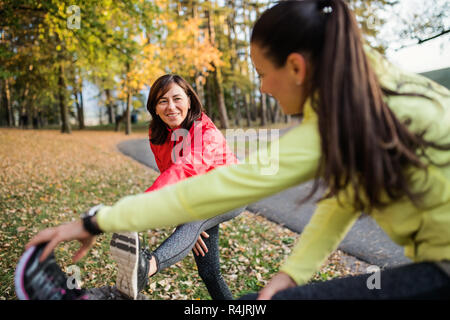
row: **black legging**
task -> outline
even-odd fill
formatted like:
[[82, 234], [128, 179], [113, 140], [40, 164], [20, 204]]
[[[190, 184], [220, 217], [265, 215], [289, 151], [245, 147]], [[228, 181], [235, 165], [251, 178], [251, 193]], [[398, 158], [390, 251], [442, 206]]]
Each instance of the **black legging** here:
[[[333, 300], [358, 300], [363, 299], [368, 300], [387, 299], [391, 300], [400, 299], [450, 299], [450, 277], [433, 263], [415, 263], [384, 270], [380, 272], [380, 289], [369, 289], [367, 285], [368, 279], [375, 274], [370, 273], [362, 275], [348, 277], [313, 283], [284, 290], [277, 293], [271, 298], [274, 300], [300, 300], [304, 299]], [[257, 294], [253, 293], [241, 297], [242, 300], [251, 300], [257, 298]]]
[[191, 222], [178, 226], [171, 236], [164, 241], [154, 252], [157, 262], [157, 272], [158, 272], [176, 263], [186, 257], [197, 241], [200, 234], [204, 231], [209, 234], [209, 238], [203, 238], [208, 250], [205, 256], [197, 256], [194, 254], [195, 261], [197, 265], [199, 274], [206, 286], [209, 293], [214, 300], [228, 300], [233, 299], [232, 295], [220, 272], [220, 264], [218, 240], [219, 240], [219, 224], [235, 217], [245, 210], [241, 208], [230, 212], [205, 220]]

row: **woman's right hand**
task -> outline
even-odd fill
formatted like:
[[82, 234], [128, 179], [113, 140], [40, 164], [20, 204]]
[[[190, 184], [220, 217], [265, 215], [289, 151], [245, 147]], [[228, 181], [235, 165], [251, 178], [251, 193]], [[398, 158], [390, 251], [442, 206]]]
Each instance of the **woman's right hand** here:
[[73, 257], [73, 262], [76, 262], [86, 255], [86, 254], [95, 242], [96, 237], [87, 232], [84, 228], [81, 220], [66, 223], [52, 228], [48, 228], [41, 231], [30, 240], [26, 245], [26, 249], [44, 242], [48, 242], [39, 260], [41, 262], [45, 260], [48, 256], [57, 246], [60, 242], [76, 240], [81, 241], [81, 246], [80, 248]]
[[296, 286], [296, 284], [292, 278], [288, 275], [285, 273], [280, 271], [275, 275], [263, 289], [259, 292], [257, 300], [270, 300], [274, 294], [275, 295], [278, 292], [286, 289], [291, 288]]
[[209, 236], [206, 232], [202, 232], [198, 238], [198, 239], [196, 243], [193, 248], [194, 253], [198, 256], [201, 254], [203, 257], [208, 251], [208, 249], [202, 238], [202, 236], [206, 238], [209, 238]]

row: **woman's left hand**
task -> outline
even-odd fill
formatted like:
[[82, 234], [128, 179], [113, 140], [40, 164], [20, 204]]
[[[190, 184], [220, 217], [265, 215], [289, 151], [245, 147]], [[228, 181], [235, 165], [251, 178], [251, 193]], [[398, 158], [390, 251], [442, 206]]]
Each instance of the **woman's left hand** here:
[[95, 242], [96, 237], [87, 232], [83, 227], [81, 219], [73, 222], [66, 223], [52, 228], [48, 228], [41, 231], [30, 240], [26, 245], [26, 249], [44, 242], [48, 242], [39, 260], [40, 262], [44, 261], [47, 257], [57, 246], [60, 242], [76, 240], [81, 241], [81, 247], [72, 258], [74, 263], [81, 259], [89, 250]]
[[271, 299], [273, 295], [282, 290], [297, 286], [296, 285], [296, 284], [292, 278], [287, 274], [283, 272], [278, 272], [269, 282], [259, 293], [257, 300], [269, 300]]
[[202, 238], [202, 236], [206, 238], [209, 238], [209, 235], [205, 232], [203, 231], [200, 236], [199, 236], [197, 241], [193, 248], [194, 253], [198, 256], [201, 254], [203, 257], [208, 251], [208, 249]]

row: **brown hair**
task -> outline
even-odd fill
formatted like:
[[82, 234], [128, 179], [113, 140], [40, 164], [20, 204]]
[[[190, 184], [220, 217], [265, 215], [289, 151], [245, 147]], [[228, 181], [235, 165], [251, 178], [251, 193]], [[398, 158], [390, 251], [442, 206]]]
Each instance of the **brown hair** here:
[[397, 94], [382, 89], [376, 76], [369, 63], [364, 51], [362, 39], [356, 20], [343, 0], [305, 0], [303, 1], [283, 1], [266, 11], [255, 24], [250, 41], [265, 50], [266, 56], [278, 67], [284, 66], [288, 55], [293, 52], [304, 53], [313, 69], [309, 76], [309, 93], [318, 116], [318, 124], [321, 141], [321, 157], [313, 190], [302, 202], [310, 198], [318, 189], [320, 177], [328, 187], [328, 191], [324, 198], [336, 196], [350, 184], [354, 190], [354, 205], [357, 210], [367, 209], [369, 213], [373, 207], [380, 207], [387, 203], [381, 201], [383, 192], [393, 201], [405, 195], [417, 205], [417, 201], [423, 193], [413, 194], [408, 185], [409, 180], [403, 169], [407, 166], [412, 166], [425, 169], [426, 165], [420, 159], [419, 154], [426, 157], [424, 149], [429, 146], [447, 151], [450, 146], [439, 146], [423, 139], [424, 132], [417, 134], [410, 132], [405, 124], [401, 123], [383, 100], [383, 94]]
[[171, 74], [167, 74], [162, 76], [155, 81], [151, 87], [147, 102], [147, 109], [152, 117], [149, 125], [151, 133], [150, 140], [151, 144], [159, 145], [163, 144], [166, 140], [169, 132], [166, 124], [156, 113], [156, 106], [160, 98], [168, 91], [171, 84], [175, 83], [183, 89], [190, 100], [190, 108], [185, 119], [182, 123], [180, 127], [188, 130], [192, 127], [193, 122], [200, 118], [203, 111], [203, 106], [197, 94], [187, 81], [180, 76]]

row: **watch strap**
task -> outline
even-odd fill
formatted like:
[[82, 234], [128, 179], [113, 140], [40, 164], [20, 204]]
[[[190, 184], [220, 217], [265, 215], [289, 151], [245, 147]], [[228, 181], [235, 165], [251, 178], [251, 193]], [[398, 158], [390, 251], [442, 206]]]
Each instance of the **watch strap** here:
[[93, 235], [98, 235], [103, 233], [103, 231], [99, 228], [97, 224], [93, 223], [92, 218], [96, 215], [98, 211], [104, 205], [97, 205], [97, 206], [90, 208], [82, 217], [83, 226], [86, 231]]

